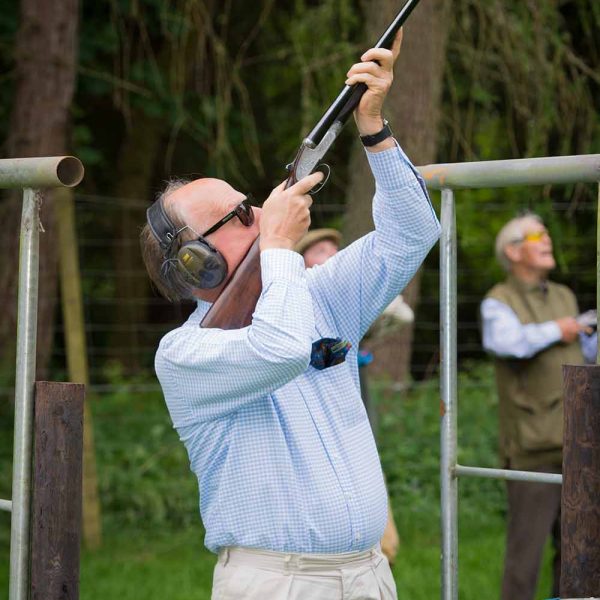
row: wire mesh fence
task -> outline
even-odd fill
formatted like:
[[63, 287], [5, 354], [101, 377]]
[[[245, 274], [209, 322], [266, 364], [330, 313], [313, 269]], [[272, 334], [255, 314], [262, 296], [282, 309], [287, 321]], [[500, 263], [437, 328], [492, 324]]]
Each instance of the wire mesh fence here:
[[[184, 450], [173, 431], [153, 369], [154, 354], [162, 335], [185, 320], [195, 304], [173, 305], [159, 296], [148, 281], [139, 250], [138, 236], [144, 220], [147, 201], [84, 195], [76, 195], [76, 216], [92, 406], [103, 510], [113, 523], [184, 524], [197, 519], [197, 486], [190, 474]], [[494, 413], [494, 383], [491, 369], [476, 366], [486, 358], [481, 348], [478, 315], [479, 304], [488, 289], [503, 276], [493, 257], [492, 221], [499, 226], [522, 208], [536, 208], [536, 200], [503, 202], [488, 198], [481, 202], [478, 193], [457, 193], [458, 247], [458, 363], [469, 376], [459, 379], [459, 395], [487, 402], [486, 409]], [[581, 310], [595, 307], [595, 242], [591, 235], [596, 208], [592, 193], [577, 202], [547, 198], [541, 211], [554, 238], [558, 266], [554, 278], [575, 290]], [[383, 407], [386, 411], [395, 404], [386, 400], [385, 394], [413, 388], [420, 397], [431, 396], [434, 414], [438, 396], [430, 379], [436, 376], [439, 362], [439, 286], [438, 251], [434, 248], [422, 269], [420, 298], [415, 317], [410, 381], [370, 380], [383, 394]], [[10, 467], [11, 401], [14, 392], [9, 379], [0, 388], [0, 423], [5, 440], [0, 446], [0, 463]], [[63, 323], [57, 302], [57, 323], [50, 375], [55, 380], [67, 379]], [[314, 204], [313, 225], [318, 227], [340, 222], [344, 207], [340, 203], [321, 206]], [[494, 417], [486, 427], [477, 426], [479, 436], [485, 438], [486, 466], [494, 466]], [[385, 435], [394, 428], [398, 415], [387, 414], [378, 419]], [[0, 477], [0, 497], [10, 497], [10, 478]], [[392, 343], [378, 350], [394, 354], [400, 350]], [[422, 474], [409, 485], [420, 487]], [[437, 210], [439, 199], [432, 193]]]
[[[159, 340], [166, 332], [184, 321], [194, 308], [194, 303], [170, 304], [152, 288], [144, 268], [139, 248], [138, 236], [145, 217], [147, 201], [78, 194], [76, 198], [76, 217], [84, 308], [84, 315], [91, 388], [98, 393], [109, 393], [118, 386], [141, 392], [158, 390], [158, 383], [153, 376], [153, 359]], [[459, 245], [458, 268], [458, 361], [485, 358], [480, 342], [478, 307], [487, 290], [504, 276], [493, 258], [493, 239], [488, 222], [502, 223], [512, 217], [520, 209], [537, 206], [529, 191], [521, 202], [512, 195], [507, 203], [487, 197], [481, 202], [476, 192], [467, 192], [464, 206], [457, 192], [457, 211]], [[554, 239], [558, 268], [552, 277], [575, 290], [581, 310], [595, 307], [595, 243], [584, 227], [594, 219], [596, 204], [591, 193], [577, 199], [551, 198], [546, 192], [541, 213], [548, 223]], [[420, 299], [416, 311], [412, 344], [411, 385], [436, 373], [439, 360], [439, 308], [438, 255], [436, 248], [427, 259], [422, 270]], [[66, 379], [66, 362], [63, 325], [57, 301], [57, 325], [50, 373], [54, 379]], [[321, 226], [340, 221], [345, 207], [341, 204], [323, 204], [313, 204], [313, 226]], [[8, 383], [0, 387], [0, 397], [9, 398], [13, 391], [8, 378]], [[382, 352], [393, 353], [401, 351], [393, 345], [384, 345]], [[434, 205], [439, 200], [433, 195]]]

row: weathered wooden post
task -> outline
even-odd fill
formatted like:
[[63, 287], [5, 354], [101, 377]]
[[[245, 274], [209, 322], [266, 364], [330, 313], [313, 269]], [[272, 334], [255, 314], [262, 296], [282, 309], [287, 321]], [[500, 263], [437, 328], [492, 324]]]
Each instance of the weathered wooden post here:
[[[596, 365], [563, 365], [564, 415], [562, 507], [561, 520], [561, 571], [560, 594], [563, 599], [600, 598], [600, 337], [597, 342]], [[600, 181], [598, 187], [597, 234], [597, 309], [600, 309]]]
[[31, 600], [79, 600], [79, 567], [82, 503], [82, 472], [84, 385], [71, 383], [37, 382], [35, 386], [33, 482], [31, 536]]

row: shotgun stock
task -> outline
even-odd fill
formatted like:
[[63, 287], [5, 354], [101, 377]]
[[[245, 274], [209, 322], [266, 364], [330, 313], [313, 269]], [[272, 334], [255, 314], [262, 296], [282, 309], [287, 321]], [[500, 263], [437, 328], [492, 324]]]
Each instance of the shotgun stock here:
[[[259, 241], [257, 238], [229, 281], [200, 324], [203, 328], [237, 329], [250, 325], [254, 311], [262, 290]], [[321, 160], [335, 140], [347, 120], [359, 103], [362, 96], [368, 87], [364, 84], [360, 83], [353, 86], [345, 86], [338, 96], [325, 112], [317, 124], [301, 144], [295, 159], [288, 167], [289, 176], [286, 185], [286, 189], [318, 168]], [[373, 48], [391, 48], [396, 34], [420, 0], [408, 0]], [[323, 186], [319, 184], [318, 190]]]

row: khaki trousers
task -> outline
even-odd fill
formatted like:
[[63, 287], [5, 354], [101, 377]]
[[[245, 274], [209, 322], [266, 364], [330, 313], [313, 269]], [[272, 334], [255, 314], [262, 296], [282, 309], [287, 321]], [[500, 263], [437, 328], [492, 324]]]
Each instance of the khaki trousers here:
[[378, 548], [365, 552], [341, 554], [288, 554], [255, 549], [234, 547], [221, 550], [214, 574], [212, 600], [397, 600], [395, 583], [387, 559]]

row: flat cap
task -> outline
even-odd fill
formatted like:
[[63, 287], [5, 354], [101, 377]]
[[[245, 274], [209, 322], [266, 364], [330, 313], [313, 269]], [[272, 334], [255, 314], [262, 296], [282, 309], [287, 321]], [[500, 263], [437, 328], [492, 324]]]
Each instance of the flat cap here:
[[308, 232], [298, 243], [295, 248], [295, 251], [303, 255], [308, 248], [317, 243], [324, 240], [330, 240], [339, 246], [341, 244], [342, 236], [338, 230], [331, 228], [323, 228], [319, 229], [315, 229]]

